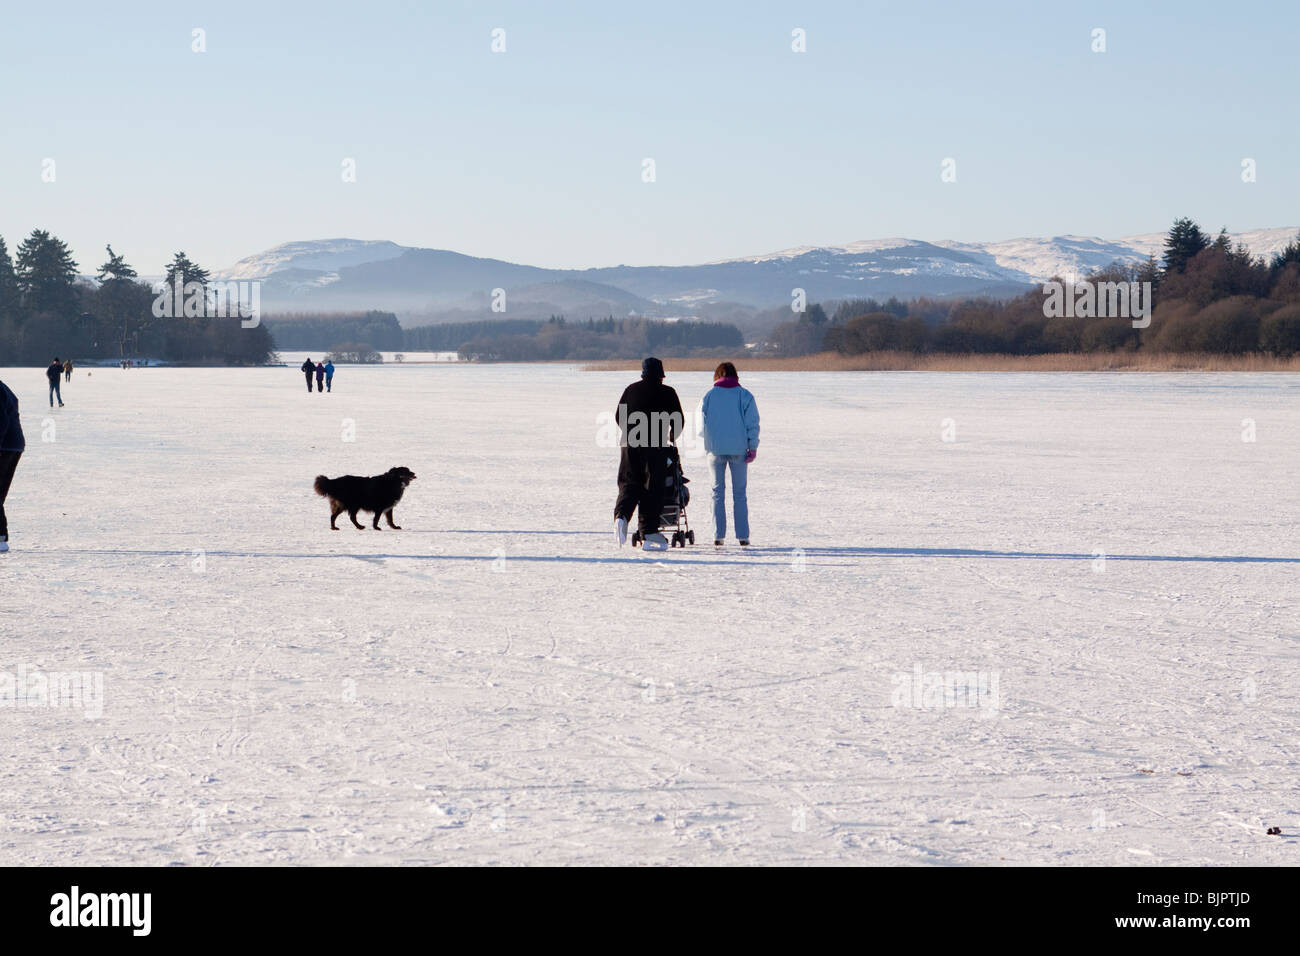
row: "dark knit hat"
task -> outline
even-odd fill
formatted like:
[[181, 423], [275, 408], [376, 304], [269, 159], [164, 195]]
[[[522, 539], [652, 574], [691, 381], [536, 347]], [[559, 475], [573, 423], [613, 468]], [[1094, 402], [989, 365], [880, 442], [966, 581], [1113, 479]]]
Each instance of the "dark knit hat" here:
[[664, 366], [661, 361], [655, 357], [648, 357], [643, 360], [642, 367], [642, 378], [652, 380], [662, 380], [665, 376]]

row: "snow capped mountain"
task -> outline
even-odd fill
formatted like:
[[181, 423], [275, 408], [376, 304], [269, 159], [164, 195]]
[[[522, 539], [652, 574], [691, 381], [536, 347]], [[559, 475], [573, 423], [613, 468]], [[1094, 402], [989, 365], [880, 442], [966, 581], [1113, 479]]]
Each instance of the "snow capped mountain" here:
[[1056, 276], [1081, 276], [1114, 263], [1134, 264], [1146, 261], [1147, 253], [1120, 242], [1109, 241], [1093, 237], [1059, 236], [1048, 238], [1023, 238], [988, 243], [966, 244], [943, 242], [938, 244], [967, 251], [973, 256], [988, 256], [992, 262], [1025, 282], [1040, 283]]
[[[506, 289], [513, 303], [533, 302], [537, 307], [579, 316], [611, 314], [672, 314], [710, 302], [731, 302], [763, 308], [789, 301], [794, 289], [804, 289], [809, 302], [850, 297], [1016, 295], [1055, 276], [1071, 280], [1115, 263], [1136, 264], [1163, 253], [1164, 232], [1111, 240], [1084, 236], [1027, 237], [991, 242], [926, 241], [899, 237], [859, 241], [839, 246], [809, 246], [691, 266], [621, 266], [573, 270], [549, 269], [381, 241], [338, 239], [290, 242], [246, 258], [213, 276], [220, 279], [263, 280], [263, 308], [293, 310], [389, 309], [403, 316], [449, 309], [477, 309], [493, 288]], [[1296, 226], [1230, 233], [1233, 243], [1244, 243], [1255, 255], [1269, 257], [1296, 237]]]
[[[990, 242], [965, 243], [948, 240], [926, 242], [903, 238], [860, 241], [841, 246], [800, 247], [762, 255], [728, 260], [724, 263], [767, 263], [790, 260], [807, 263], [809, 272], [837, 270], [846, 275], [942, 275], [1021, 283], [1041, 283], [1055, 276], [1081, 276], [1114, 263], [1134, 264], [1162, 254], [1166, 233], [1154, 233], [1111, 240], [1083, 236], [1030, 237]], [[1298, 235], [1296, 226], [1229, 233], [1234, 244], [1243, 243], [1257, 256], [1272, 257]], [[959, 256], [936, 254], [935, 249], [949, 250]]]
[[875, 253], [887, 250], [893, 250], [924, 245], [916, 240], [901, 238], [886, 238], [873, 240], [862, 240], [842, 246], [802, 246], [754, 257], [745, 257], [723, 260], [708, 264], [717, 265], [730, 263], [759, 262], [796, 258], [812, 252], [825, 252], [848, 255]]
[[277, 272], [292, 270], [307, 270], [316, 272], [335, 273], [339, 268], [396, 258], [411, 249], [388, 241], [343, 239], [301, 241], [285, 243], [243, 259], [227, 269], [215, 273], [213, 278], [242, 280], [261, 279]]

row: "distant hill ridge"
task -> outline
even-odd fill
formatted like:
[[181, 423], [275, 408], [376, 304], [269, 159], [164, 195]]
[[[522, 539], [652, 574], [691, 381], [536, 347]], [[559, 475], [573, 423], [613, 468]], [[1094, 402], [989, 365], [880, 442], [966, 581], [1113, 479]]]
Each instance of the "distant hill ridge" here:
[[[789, 301], [792, 288], [804, 288], [809, 301], [856, 296], [897, 297], [972, 295], [1014, 295], [1055, 276], [1080, 276], [1114, 262], [1137, 263], [1162, 252], [1164, 232], [1111, 240], [1078, 236], [1035, 237], [974, 243], [897, 238], [866, 240], [839, 246], [812, 246], [689, 266], [619, 266], [584, 269], [551, 269], [378, 240], [331, 239], [288, 242], [245, 258], [212, 276], [221, 279], [261, 280], [263, 309], [293, 311], [389, 310], [404, 315], [487, 308], [493, 288], [505, 289], [507, 315], [519, 315], [523, 306], [540, 315], [548, 309], [582, 316], [602, 314], [670, 317], [689, 314], [703, 302], [733, 302], [754, 307], [768, 307]], [[1243, 242], [1255, 255], [1270, 256], [1298, 235], [1296, 226], [1231, 233], [1233, 243]]]

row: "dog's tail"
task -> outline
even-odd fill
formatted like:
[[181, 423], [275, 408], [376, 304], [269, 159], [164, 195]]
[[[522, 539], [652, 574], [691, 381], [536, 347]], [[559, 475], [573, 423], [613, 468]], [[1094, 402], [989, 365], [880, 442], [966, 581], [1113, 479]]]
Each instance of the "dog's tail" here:
[[317, 475], [313, 486], [316, 493], [321, 496], [329, 496], [328, 488], [330, 481], [325, 475]]

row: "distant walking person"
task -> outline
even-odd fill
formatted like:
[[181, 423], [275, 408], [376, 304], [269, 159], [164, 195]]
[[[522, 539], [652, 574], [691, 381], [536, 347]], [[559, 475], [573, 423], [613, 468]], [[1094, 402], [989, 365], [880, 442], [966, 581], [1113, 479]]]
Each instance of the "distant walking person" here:
[[326, 390], [332, 392], [332, 379], [335, 371], [333, 363], [327, 358], [324, 365]]
[[715, 369], [713, 386], [705, 395], [701, 404], [700, 424], [706, 452], [710, 454], [715, 535], [715, 547], [724, 544], [727, 527], [725, 504], [727, 469], [731, 471], [735, 531], [741, 545], [748, 546], [750, 533], [747, 499], [747, 466], [755, 460], [759, 441], [759, 415], [753, 395], [740, 385], [735, 365], [725, 361]]
[[312, 391], [312, 381], [315, 370], [315, 363], [308, 357], [299, 369], [305, 374], [307, 389], [309, 393]]
[[325, 374], [325, 369], [323, 363], [317, 363], [315, 370], [316, 383], [317, 391], [323, 394], [325, 390], [324, 384]]
[[65, 382], [70, 382], [73, 370], [73, 363], [70, 359], [63, 362], [63, 368], [65, 375]]
[[649, 357], [643, 361], [641, 380], [628, 386], [622, 394], [615, 414], [621, 433], [621, 453], [618, 477], [618, 495], [615, 506], [615, 532], [620, 547], [626, 542], [628, 523], [636, 510], [644, 550], [667, 550], [668, 540], [659, 531], [666, 485], [669, 475], [668, 453], [683, 426], [684, 419], [679, 398], [675, 390], [662, 382], [666, 374], [659, 358]]
[[0, 552], [9, 551], [8, 537], [9, 533], [4, 505], [19, 459], [25, 449], [25, 441], [20, 422], [18, 399], [4, 383], [0, 380]]
[[63, 376], [63, 365], [57, 355], [50, 366], [45, 370], [49, 384], [49, 406], [53, 408], [57, 397], [59, 408], [64, 406], [61, 396], [60, 384]]

